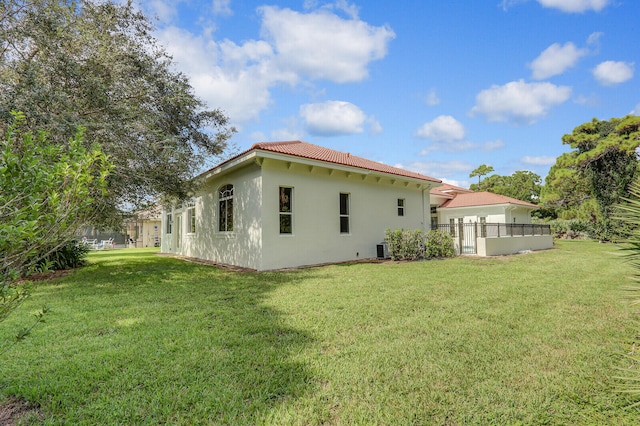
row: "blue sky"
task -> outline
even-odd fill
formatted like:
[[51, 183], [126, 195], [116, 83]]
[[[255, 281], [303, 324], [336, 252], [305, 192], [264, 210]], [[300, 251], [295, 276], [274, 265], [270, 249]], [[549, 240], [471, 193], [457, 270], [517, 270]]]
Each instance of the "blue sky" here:
[[224, 109], [239, 132], [232, 139], [238, 150], [248, 149], [254, 142], [301, 140], [414, 171], [466, 187], [475, 181], [468, 174], [480, 164], [492, 165], [498, 174], [508, 175], [518, 170], [529, 170], [545, 177], [556, 157], [569, 149], [561, 143], [561, 136], [593, 118], [606, 119], [640, 113], [640, 83], [635, 71], [640, 64], [640, 2], [636, 0], [554, 0], [338, 1], [141, 0], [137, 3], [150, 16], [156, 17], [157, 37], [173, 57], [178, 69], [188, 75], [197, 95], [211, 107]]

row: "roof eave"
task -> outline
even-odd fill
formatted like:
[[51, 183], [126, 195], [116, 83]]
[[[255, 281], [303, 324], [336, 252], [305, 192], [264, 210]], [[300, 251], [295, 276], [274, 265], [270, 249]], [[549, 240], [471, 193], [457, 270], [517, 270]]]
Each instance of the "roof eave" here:
[[451, 206], [441, 207], [437, 207], [440, 209], [465, 209], [491, 206], [492, 207], [517, 207], [526, 208], [531, 210], [535, 210], [539, 208], [539, 206], [530, 206], [521, 204], [511, 203], [493, 203], [491, 204], [481, 204], [465, 206], [457, 206], [449, 207]]
[[207, 171], [200, 175], [206, 180], [230, 171], [255, 160], [259, 158], [276, 160], [300, 164], [317, 167], [322, 167], [342, 171], [348, 173], [355, 173], [363, 175], [379, 176], [424, 185], [429, 185], [430, 189], [441, 185], [441, 181], [426, 179], [421, 179], [403, 175], [383, 172], [354, 166], [350, 166], [332, 162], [307, 158], [295, 155], [270, 151], [258, 148], [253, 148]]

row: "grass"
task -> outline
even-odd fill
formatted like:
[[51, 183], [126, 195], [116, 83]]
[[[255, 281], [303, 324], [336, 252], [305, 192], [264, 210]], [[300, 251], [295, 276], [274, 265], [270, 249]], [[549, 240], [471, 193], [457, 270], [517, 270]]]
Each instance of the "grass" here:
[[91, 265], [61, 279], [40, 284], [26, 306], [1, 325], [0, 343], [6, 342], [11, 333], [45, 302], [52, 308], [47, 320], [25, 341], [5, 352], [0, 368], [0, 397], [17, 396], [40, 406], [47, 424], [637, 424], [639, 412], [628, 395], [617, 392], [619, 372], [630, 364], [624, 355], [630, 350], [637, 328], [634, 311], [623, 299], [623, 288], [631, 271], [616, 246], [585, 242], [561, 242], [556, 249], [532, 254], [484, 259], [461, 258], [424, 262], [339, 265], [284, 272], [254, 273], [231, 272], [160, 256], [147, 249], [93, 252]]

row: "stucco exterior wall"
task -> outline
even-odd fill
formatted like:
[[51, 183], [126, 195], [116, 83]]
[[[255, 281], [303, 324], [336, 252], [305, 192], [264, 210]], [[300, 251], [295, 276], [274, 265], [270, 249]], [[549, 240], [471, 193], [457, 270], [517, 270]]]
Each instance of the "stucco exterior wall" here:
[[[429, 193], [430, 185], [426, 182], [409, 182], [405, 179], [372, 175], [266, 158], [228, 174], [211, 178], [195, 199], [196, 217], [196, 233], [188, 233], [186, 205], [181, 209], [173, 209], [173, 227], [171, 235], [166, 233], [166, 211], [163, 212], [162, 237], [162, 252], [177, 254], [260, 270], [267, 270], [377, 257], [376, 244], [383, 242], [386, 228], [430, 229]], [[230, 233], [218, 233], [218, 189], [225, 184], [234, 184], [234, 230]], [[291, 234], [281, 234], [279, 205], [280, 187], [292, 188], [292, 214], [293, 230]], [[349, 233], [340, 233], [340, 193], [349, 194]], [[404, 199], [404, 216], [398, 216], [398, 199]]]
[[145, 219], [140, 221], [139, 222], [138, 237], [136, 240], [136, 247], [153, 247], [160, 242], [161, 228], [161, 219]]
[[510, 254], [525, 250], [532, 250], [530, 251], [549, 249], [553, 247], [553, 237], [549, 235], [542, 236], [521, 236], [494, 238], [477, 238], [477, 256], [492, 256]]
[[[286, 267], [371, 258], [376, 257], [376, 244], [382, 242], [387, 228], [429, 229], [429, 188], [423, 189], [423, 185], [401, 181], [341, 171], [271, 160], [263, 163], [263, 258], [262, 269], [276, 269]], [[280, 186], [293, 188], [293, 234], [279, 234], [279, 190]], [[340, 234], [340, 192], [349, 194], [350, 233]], [[404, 216], [398, 216], [398, 198], [405, 200]]]
[[459, 208], [443, 209], [439, 209], [439, 224], [449, 224], [449, 220], [453, 218], [457, 221], [457, 219], [462, 217], [465, 223], [480, 223], [480, 217], [486, 217], [486, 223], [506, 223], [531, 224], [531, 209], [508, 205], [490, 205], [488, 206], [479, 206]]
[[[173, 209], [173, 229], [170, 235], [166, 235], [166, 211], [163, 212], [163, 227], [162, 252], [171, 253], [260, 270], [261, 262], [262, 232], [261, 213], [262, 195], [261, 170], [257, 165], [253, 164], [234, 172], [210, 179], [195, 198], [196, 220], [196, 233], [188, 233], [186, 206], [181, 209]], [[219, 213], [218, 196], [219, 187], [231, 183], [234, 187], [233, 210], [233, 232], [218, 232]], [[180, 244], [177, 239], [182, 236]]]

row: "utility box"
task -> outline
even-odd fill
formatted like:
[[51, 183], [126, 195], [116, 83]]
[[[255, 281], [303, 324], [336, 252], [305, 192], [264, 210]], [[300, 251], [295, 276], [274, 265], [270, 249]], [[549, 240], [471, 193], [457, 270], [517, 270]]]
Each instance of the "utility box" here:
[[382, 242], [378, 244], [377, 244], [376, 248], [377, 256], [378, 259], [386, 259], [390, 258], [387, 242]]

